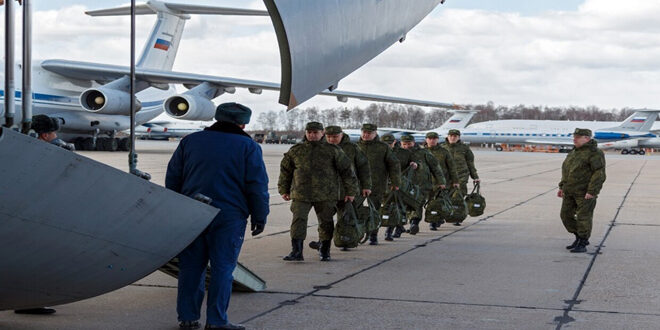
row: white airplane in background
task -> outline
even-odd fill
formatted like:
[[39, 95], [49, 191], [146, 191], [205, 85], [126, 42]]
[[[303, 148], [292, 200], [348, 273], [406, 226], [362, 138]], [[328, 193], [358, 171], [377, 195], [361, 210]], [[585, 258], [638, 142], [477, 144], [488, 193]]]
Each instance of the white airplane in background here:
[[189, 134], [200, 131], [212, 124], [209, 122], [190, 122], [180, 121], [176, 122], [172, 121], [151, 121], [138, 126], [135, 130], [137, 138], [143, 139], [166, 140], [170, 138], [182, 138]]
[[[139, 110], [136, 114], [136, 124], [140, 125], [152, 120], [164, 111], [171, 117], [178, 119], [200, 121], [213, 119], [216, 108], [212, 100], [224, 93], [233, 94], [237, 88], [245, 88], [254, 94], [261, 94], [263, 90], [280, 90], [280, 84], [275, 83], [171, 71], [181, 39], [185, 23], [190, 14], [241, 15], [252, 16], [269, 16], [267, 11], [168, 3], [157, 1], [150, 1], [135, 8], [138, 15], [157, 14], [157, 19], [143, 50], [136, 63], [136, 95]], [[67, 60], [47, 60], [33, 63], [33, 113], [49, 115], [61, 121], [60, 137], [75, 144], [79, 150], [128, 150], [128, 139], [115, 138], [116, 133], [130, 128], [129, 105], [129, 67]], [[334, 96], [342, 103], [349, 98], [373, 101], [399, 103], [442, 108], [454, 106], [450, 104], [336, 90], [327, 90], [318, 94]], [[130, 15], [130, 6], [85, 12], [92, 16]], [[16, 90], [16, 122], [20, 122], [21, 92]], [[190, 89], [184, 93], [177, 95], [173, 84], [181, 84]], [[0, 113], [0, 124], [4, 124], [4, 104]], [[21, 64], [16, 64], [17, 77], [21, 77]], [[19, 79], [15, 86], [22, 85]]]
[[[446, 135], [450, 129], [461, 129], [466, 127], [474, 115], [480, 111], [477, 110], [447, 110], [454, 114], [444, 123], [439, 127], [429, 131], [409, 130], [407, 129], [391, 128], [384, 127], [377, 130], [379, 136], [381, 137], [386, 134], [390, 134], [394, 135], [395, 139], [400, 140], [401, 135], [411, 135], [415, 136], [417, 142], [423, 142], [426, 133], [431, 132], [436, 132], [442, 136]], [[346, 129], [342, 131], [348, 135], [352, 141], [358, 141], [361, 135], [361, 129]]]
[[502, 120], [482, 122], [469, 125], [462, 132], [461, 138], [464, 142], [498, 144], [496, 150], [503, 150], [499, 144], [524, 144], [572, 146], [572, 134], [575, 128], [588, 128], [594, 132], [594, 138], [599, 141], [599, 148], [610, 148], [623, 149], [622, 153], [643, 153], [643, 149], [637, 152], [636, 148], [660, 148], [660, 139], [657, 135], [660, 131], [660, 125], [655, 122], [660, 110], [638, 110], [622, 122], [574, 121], [530, 120]]

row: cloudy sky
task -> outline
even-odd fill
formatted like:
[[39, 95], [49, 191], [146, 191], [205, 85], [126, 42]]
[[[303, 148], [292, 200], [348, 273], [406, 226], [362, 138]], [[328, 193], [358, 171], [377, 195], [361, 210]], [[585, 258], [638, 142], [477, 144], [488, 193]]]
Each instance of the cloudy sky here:
[[[638, 0], [565, 0], [543, 1], [515, 0], [447, 0], [413, 30], [402, 44], [395, 44], [384, 53], [340, 82], [340, 89], [448, 102], [478, 104], [490, 101], [504, 105], [528, 104], [557, 106], [594, 105], [604, 108], [643, 107], [660, 108], [657, 98], [660, 82], [660, 1]], [[187, 23], [174, 70], [276, 82], [280, 80], [279, 53], [276, 39], [269, 17], [237, 17], [195, 16]], [[34, 59], [58, 58], [120, 64], [128, 63], [128, 17], [91, 18], [82, 11], [126, 4], [125, 0], [80, 1], [76, 0], [35, 1], [34, 36]], [[285, 109], [277, 101], [277, 93], [266, 92], [258, 97], [240, 89], [235, 95], [224, 95], [215, 101], [236, 101], [246, 103], [257, 111]], [[264, 8], [262, 1], [234, 0], [196, 0], [200, 4]], [[154, 22], [153, 16], [139, 16], [138, 50]], [[301, 106], [342, 106], [331, 98], [316, 97]], [[348, 106], [367, 104], [359, 101], [349, 101]]]

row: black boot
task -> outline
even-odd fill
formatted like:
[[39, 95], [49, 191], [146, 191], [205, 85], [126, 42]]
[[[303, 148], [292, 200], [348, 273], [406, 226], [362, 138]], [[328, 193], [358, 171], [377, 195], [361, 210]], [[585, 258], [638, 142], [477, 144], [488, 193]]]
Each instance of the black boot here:
[[578, 238], [577, 234], [573, 234], [575, 235], [575, 239], [572, 244], [571, 244], [567, 246], [566, 245], [566, 249], [570, 250], [574, 248], [578, 245], [579, 241], [579, 236]]
[[461, 222], [456, 222], [452, 224], [455, 226], [461, 226]]
[[369, 245], [378, 245], [378, 240], [377, 238], [378, 230], [373, 230], [375, 231], [371, 232], [369, 239]]
[[437, 231], [438, 229], [438, 223], [431, 223], [430, 226], [430, 230], [433, 231]]
[[321, 246], [321, 242], [319, 241], [309, 241], [311, 242], [307, 245], [311, 248], [315, 250], [319, 250]]
[[419, 231], [419, 225], [420, 219], [411, 219], [410, 234], [412, 235], [416, 235]]
[[385, 240], [388, 241], [392, 241], [394, 240], [392, 235], [393, 233], [394, 227], [388, 227], [385, 234]]
[[400, 238], [402, 233], [405, 231], [404, 227], [401, 225], [397, 225], [395, 228], [394, 232], [392, 236], [394, 238]]
[[322, 261], [330, 261], [331, 259], [330, 254], [331, 242], [332, 241], [329, 240], [325, 241], [321, 241], [320, 246], [319, 253], [321, 262]]
[[288, 261], [302, 261], [304, 260], [303, 255], [303, 244], [304, 240], [294, 239], [291, 240], [292, 245], [292, 249], [291, 253], [283, 258], [283, 260]]
[[589, 244], [588, 240], [586, 239], [579, 238], [578, 241], [577, 245], [572, 249], [569, 251], [572, 253], [583, 253], [587, 252], [586, 246]]

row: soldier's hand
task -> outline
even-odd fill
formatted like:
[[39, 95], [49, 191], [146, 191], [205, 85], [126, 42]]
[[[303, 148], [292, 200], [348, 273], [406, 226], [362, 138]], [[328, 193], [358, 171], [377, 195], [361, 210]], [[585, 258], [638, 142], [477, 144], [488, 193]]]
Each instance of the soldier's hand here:
[[559, 189], [557, 193], [557, 197], [562, 198], [563, 196], [563, 190], [561, 189]]
[[410, 162], [409, 166], [413, 169], [417, 170], [416, 169], [418, 168], [418, 164], [414, 162]]
[[442, 184], [438, 186], [441, 188], [439, 189], [443, 189], [443, 190], [447, 188], [447, 186]]
[[452, 186], [455, 188], [458, 188], [460, 185], [458, 183], [454, 183]]
[[285, 194], [281, 195], [284, 200], [286, 201], [290, 201], [291, 199], [291, 198], [289, 194]]
[[473, 182], [475, 184], [479, 183], [482, 181], [479, 179], [474, 179]]
[[585, 199], [588, 200], [593, 199], [595, 196], [588, 193], [585, 195]]
[[363, 189], [362, 191], [362, 195], [363, 197], [367, 197], [373, 192], [369, 189]]
[[251, 226], [251, 235], [254, 236], [258, 235], [264, 231], [265, 225], [266, 224], [256, 223], [252, 223]]
[[392, 186], [389, 188], [393, 191], [399, 190], [399, 187], [397, 186]]
[[353, 202], [354, 200], [354, 196], [345, 196], [344, 201], [345, 202]]

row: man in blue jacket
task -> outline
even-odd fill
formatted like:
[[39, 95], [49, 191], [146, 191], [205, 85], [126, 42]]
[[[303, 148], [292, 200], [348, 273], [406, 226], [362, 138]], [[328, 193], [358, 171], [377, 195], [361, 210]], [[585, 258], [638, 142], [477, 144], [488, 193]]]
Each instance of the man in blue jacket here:
[[217, 122], [203, 131], [191, 134], [182, 140], [169, 162], [166, 177], [166, 188], [191, 197], [200, 193], [212, 199], [212, 205], [221, 210], [204, 232], [184, 250], [179, 255], [180, 271], [178, 279], [177, 311], [181, 329], [199, 329], [200, 310], [204, 295], [206, 267], [210, 259], [211, 279], [208, 291], [206, 328], [217, 329], [245, 329], [239, 325], [228, 323], [227, 310], [230, 298], [234, 271], [245, 234], [247, 218], [251, 217], [252, 236], [260, 234], [264, 229], [269, 208], [268, 179], [260, 147], [243, 130], [250, 119], [251, 110], [243, 105], [232, 103], [224, 103], [217, 107], [215, 118]]

